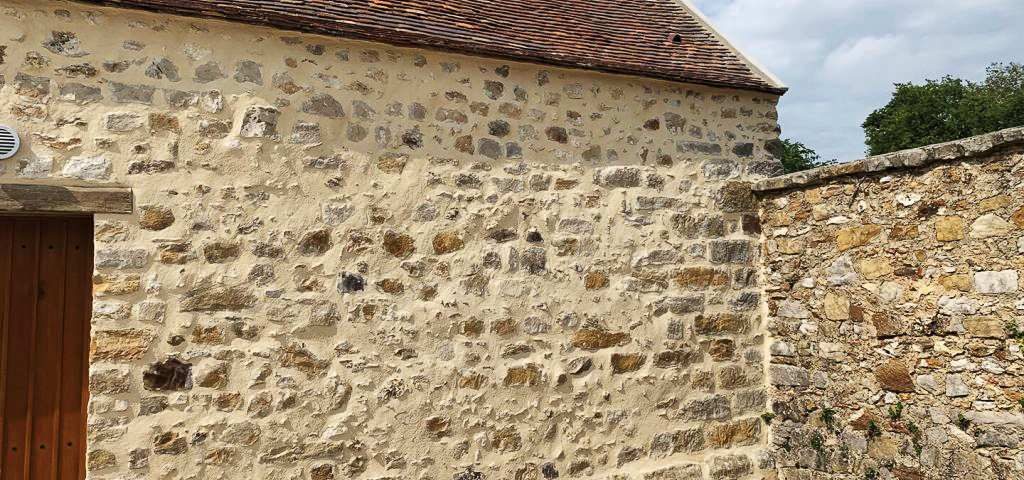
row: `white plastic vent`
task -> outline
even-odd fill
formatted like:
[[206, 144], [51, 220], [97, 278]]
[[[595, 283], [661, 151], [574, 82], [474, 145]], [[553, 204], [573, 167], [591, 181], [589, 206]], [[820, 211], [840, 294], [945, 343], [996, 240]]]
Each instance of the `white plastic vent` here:
[[9, 127], [0, 125], [0, 160], [8, 159], [14, 156], [18, 151], [20, 147], [20, 140], [16, 131]]

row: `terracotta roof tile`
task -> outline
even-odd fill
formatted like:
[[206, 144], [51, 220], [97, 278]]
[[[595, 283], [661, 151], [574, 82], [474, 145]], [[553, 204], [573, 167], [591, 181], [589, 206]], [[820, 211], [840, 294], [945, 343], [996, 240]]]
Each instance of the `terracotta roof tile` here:
[[80, 0], [87, 3], [143, 9], [168, 13], [215, 18], [298, 31], [402, 45], [442, 49], [456, 52], [658, 78], [676, 81], [731, 87], [781, 94], [786, 89], [756, 69], [719, 37], [680, 0], [144, 0]]

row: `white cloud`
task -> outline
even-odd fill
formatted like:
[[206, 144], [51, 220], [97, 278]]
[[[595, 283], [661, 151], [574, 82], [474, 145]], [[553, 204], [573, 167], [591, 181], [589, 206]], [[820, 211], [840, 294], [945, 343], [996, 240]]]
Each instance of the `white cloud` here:
[[916, 82], [948, 75], [977, 79], [982, 78], [986, 66], [994, 62], [1024, 61], [1024, 28], [1024, 9], [1017, 0], [694, 0], [716, 26], [736, 44], [792, 87], [781, 104], [781, 120], [785, 137], [797, 139], [815, 147], [823, 157], [850, 160], [861, 157], [865, 149], [860, 125], [868, 113], [886, 103], [892, 91], [892, 83]]

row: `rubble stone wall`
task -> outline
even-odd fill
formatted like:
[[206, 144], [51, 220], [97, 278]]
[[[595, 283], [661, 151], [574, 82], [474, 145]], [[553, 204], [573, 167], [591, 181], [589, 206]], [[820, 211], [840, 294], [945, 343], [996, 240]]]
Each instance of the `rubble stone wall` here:
[[763, 198], [765, 283], [770, 335], [770, 422], [772, 454], [781, 479], [1024, 479], [1024, 249], [1024, 129], [1016, 129], [765, 181], [757, 186]]
[[540, 479], [588, 477], [624, 479], [743, 478], [757, 476], [767, 435], [760, 418], [767, 406], [758, 241], [761, 234], [749, 182], [775, 173], [778, 166], [765, 149], [778, 135], [775, 96], [422, 51], [208, 21], [42, 0], [5, 0], [0, 7], [0, 122], [18, 128], [25, 142], [22, 153], [0, 164], [2, 182], [121, 183], [135, 192], [135, 215], [97, 215], [87, 466], [92, 479]]

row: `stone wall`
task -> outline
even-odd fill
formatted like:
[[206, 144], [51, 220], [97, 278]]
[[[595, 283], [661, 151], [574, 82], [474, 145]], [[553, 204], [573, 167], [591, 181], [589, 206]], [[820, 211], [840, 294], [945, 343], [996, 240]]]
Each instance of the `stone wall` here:
[[770, 423], [772, 451], [781, 478], [878, 479], [1024, 479], [1024, 379], [1024, 289], [1024, 129], [1013, 129], [967, 140], [889, 155], [762, 182], [766, 290], [771, 337], [770, 412], [764, 418]]
[[778, 134], [774, 96], [405, 49], [244, 26], [39, 0], [5, 0], [0, 8], [0, 123], [15, 125], [25, 140], [24, 152], [2, 164], [2, 182], [122, 183], [133, 189], [137, 206], [134, 216], [97, 216], [88, 466], [91, 478], [230, 479], [539, 479], [588, 477], [624, 479], [746, 478], [762, 469], [765, 351], [758, 272], [760, 228], [748, 182], [776, 172], [777, 164], [764, 149]]

